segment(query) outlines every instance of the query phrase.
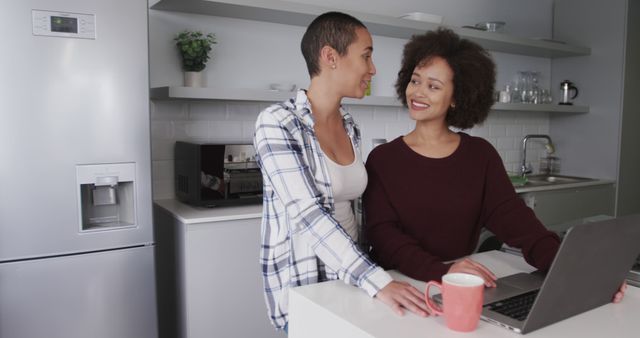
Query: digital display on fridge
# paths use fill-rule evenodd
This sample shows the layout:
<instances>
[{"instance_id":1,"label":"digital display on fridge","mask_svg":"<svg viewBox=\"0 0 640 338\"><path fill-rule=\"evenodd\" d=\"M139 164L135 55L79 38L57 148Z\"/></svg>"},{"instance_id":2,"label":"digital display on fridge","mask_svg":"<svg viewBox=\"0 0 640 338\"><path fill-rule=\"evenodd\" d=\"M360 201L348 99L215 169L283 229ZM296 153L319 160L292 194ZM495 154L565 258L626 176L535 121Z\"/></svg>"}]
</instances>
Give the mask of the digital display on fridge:
<instances>
[{"instance_id":1,"label":"digital display on fridge","mask_svg":"<svg viewBox=\"0 0 640 338\"><path fill-rule=\"evenodd\" d=\"M78 33L78 22L77 18L65 17L55 16L51 16L51 31L53 32L74 33Z\"/></svg>"}]
</instances>

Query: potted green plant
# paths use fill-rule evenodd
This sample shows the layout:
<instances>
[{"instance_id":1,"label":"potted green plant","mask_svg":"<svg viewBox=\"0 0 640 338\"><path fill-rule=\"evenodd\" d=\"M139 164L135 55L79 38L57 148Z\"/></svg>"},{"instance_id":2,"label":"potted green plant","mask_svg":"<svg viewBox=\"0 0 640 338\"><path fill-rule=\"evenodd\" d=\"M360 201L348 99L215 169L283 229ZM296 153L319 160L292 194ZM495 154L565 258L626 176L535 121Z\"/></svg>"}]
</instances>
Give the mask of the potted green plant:
<instances>
[{"instance_id":1,"label":"potted green plant","mask_svg":"<svg viewBox=\"0 0 640 338\"><path fill-rule=\"evenodd\" d=\"M205 34L199 31L191 31L185 30L177 35L174 39L182 60L182 68L184 72L184 85L194 87L203 87L204 81L202 71L206 66L206 64L210 57L210 53L213 45L217 43L215 38L215 34L211 33Z\"/></svg>"}]
</instances>

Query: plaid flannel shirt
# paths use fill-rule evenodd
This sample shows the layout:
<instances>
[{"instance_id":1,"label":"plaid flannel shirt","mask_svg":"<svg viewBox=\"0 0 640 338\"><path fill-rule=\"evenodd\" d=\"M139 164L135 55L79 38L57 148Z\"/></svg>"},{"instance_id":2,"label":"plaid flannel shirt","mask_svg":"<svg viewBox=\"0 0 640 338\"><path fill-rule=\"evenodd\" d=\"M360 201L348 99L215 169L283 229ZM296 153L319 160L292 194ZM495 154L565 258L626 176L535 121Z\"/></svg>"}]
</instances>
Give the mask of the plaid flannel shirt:
<instances>
[{"instance_id":1,"label":"plaid flannel shirt","mask_svg":"<svg viewBox=\"0 0 640 338\"><path fill-rule=\"evenodd\" d=\"M335 279L339 279L363 289L372 297L392 280L388 274L368 258L334 218L334 202L326 160L314 133L311 107L304 90L299 90L295 98L266 108L258 116L254 138L254 145L263 177L264 192L260 261L262 268L265 298L270 318L274 326L280 330L288 321L288 288ZM350 115L341 110L347 132L358 152L360 148L359 130Z\"/></svg>"}]
</instances>

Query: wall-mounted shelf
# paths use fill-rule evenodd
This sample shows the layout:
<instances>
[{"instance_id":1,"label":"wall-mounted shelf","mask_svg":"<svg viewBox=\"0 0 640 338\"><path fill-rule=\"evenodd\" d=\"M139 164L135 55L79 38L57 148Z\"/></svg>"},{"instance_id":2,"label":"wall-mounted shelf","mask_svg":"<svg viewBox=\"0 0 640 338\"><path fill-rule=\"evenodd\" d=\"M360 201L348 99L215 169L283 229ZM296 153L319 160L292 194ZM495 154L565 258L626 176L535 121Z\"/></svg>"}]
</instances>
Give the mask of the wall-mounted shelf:
<instances>
[{"instance_id":1,"label":"wall-mounted shelf","mask_svg":"<svg viewBox=\"0 0 640 338\"><path fill-rule=\"evenodd\" d=\"M515 111L538 112L565 113L578 114L585 113L589 113L589 106L570 105L548 104L533 104L511 103L495 103L492 108L492 110L503 111Z\"/></svg>"},{"instance_id":2,"label":"wall-mounted shelf","mask_svg":"<svg viewBox=\"0 0 640 338\"><path fill-rule=\"evenodd\" d=\"M277 0L226 0L220 1L198 0L159 0L150 9L182 12L217 16L300 26L307 26L316 16L333 9L312 5L288 2ZM453 27L448 27L463 37L478 43L488 50L513 54L552 58L590 55L591 51L588 47L574 46L562 43L518 37L500 33L488 32L465 28ZM407 39L413 35L436 29L439 25L432 23L409 20L372 14L349 11L344 11L360 19L368 28L371 33L375 35Z\"/></svg>"},{"instance_id":3,"label":"wall-mounted shelf","mask_svg":"<svg viewBox=\"0 0 640 338\"><path fill-rule=\"evenodd\" d=\"M222 87L212 87L202 88L173 86L152 88L150 92L150 98L154 100L213 100L246 101L281 102L294 96L295 92L289 92L254 89L238 89ZM354 99L348 98L343 100L342 104L355 105L388 106L393 106L400 107L401 105L394 97L372 96L367 96L362 99Z\"/></svg>"},{"instance_id":4,"label":"wall-mounted shelf","mask_svg":"<svg viewBox=\"0 0 640 338\"><path fill-rule=\"evenodd\" d=\"M152 88L150 92L150 98L154 100L212 100L245 101L278 102L283 101L294 96L295 92L285 92L255 89L237 89L222 87L208 87L204 88L172 86L159 87ZM540 104L495 103L492 110L501 111L517 111L540 112L565 113L589 113L589 107L572 105ZM349 105L386 106L397 107L401 107L401 103L394 97L378 96L367 96L362 99L354 99L348 98L343 100L342 104Z\"/></svg>"}]
</instances>

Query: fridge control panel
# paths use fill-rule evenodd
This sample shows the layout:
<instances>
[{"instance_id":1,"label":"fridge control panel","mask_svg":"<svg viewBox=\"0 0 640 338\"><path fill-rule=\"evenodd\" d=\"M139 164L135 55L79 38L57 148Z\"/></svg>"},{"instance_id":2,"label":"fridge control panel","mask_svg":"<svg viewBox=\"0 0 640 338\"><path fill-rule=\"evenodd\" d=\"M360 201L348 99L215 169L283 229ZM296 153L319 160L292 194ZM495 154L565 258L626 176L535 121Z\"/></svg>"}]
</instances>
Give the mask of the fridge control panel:
<instances>
[{"instance_id":1,"label":"fridge control panel","mask_svg":"<svg viewBox=\"0 0 640 338\"><path fill-rule=\"evenodd\" d=\"M89 39L96 39L95 15L91 14L84 14L64 12L58 12L39 10L32 10L32 21L33 35L42 36L50 36Z\"/></svg>"}]
</instances>

